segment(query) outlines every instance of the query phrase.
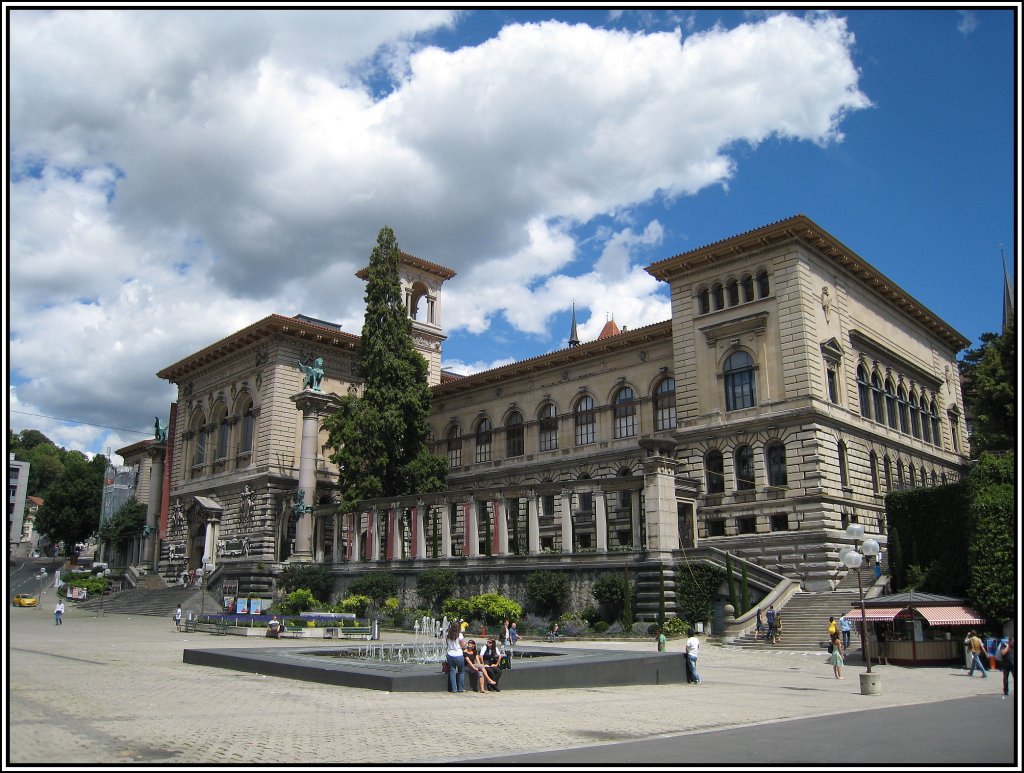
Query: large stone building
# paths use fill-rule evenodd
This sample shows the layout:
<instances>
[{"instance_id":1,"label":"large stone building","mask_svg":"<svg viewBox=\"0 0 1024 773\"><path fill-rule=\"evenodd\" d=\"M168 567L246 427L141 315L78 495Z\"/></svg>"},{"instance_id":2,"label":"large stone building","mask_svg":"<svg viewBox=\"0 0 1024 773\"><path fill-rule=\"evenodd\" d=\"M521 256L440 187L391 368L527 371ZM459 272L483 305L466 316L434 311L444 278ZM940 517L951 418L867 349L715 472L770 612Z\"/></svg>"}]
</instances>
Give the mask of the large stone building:
<instances>
[{"instance_id":1,"label":"large stone building","mask_svg":"<svg viewBox=\"0 0 1024 773\"><path fill-rule=\"evenodd\" d=\"M672 319L632 330L609 324L596 341L578 343L574 330L565 349L462 378L441 372L441 286L455 272L404 253L400 272L417 348L428 360L434 403L430 424L436 451L450 460L448 491L365 503L356 514L337 512L337 476L318 426L337 396L361 390L354 361L360 338L316 319L272 315L159 371L179 388L167 436L166 506L153 511L162 518L160 568L167 577L205 562L242 592L267 589L283 561L317 561L332 567L341 588L359 572L386 568L410 580L425 566L456 566L476 587L520 596L522 574L539 567L572 569L581 603L586 603L585 584L602 571L635 569L639 580L700 550L719 556L725 550L813 590L831 588L846 572L837 556L846 524L856 521L885 543L884 495L892 489L957 481L967 463L963 404L955 357L968 341L810 219L795 217L657 262L646 269L671 287ZM309 388L298 365L311 363L323 358L320 390Z\"/></svg>"}]
</instances>

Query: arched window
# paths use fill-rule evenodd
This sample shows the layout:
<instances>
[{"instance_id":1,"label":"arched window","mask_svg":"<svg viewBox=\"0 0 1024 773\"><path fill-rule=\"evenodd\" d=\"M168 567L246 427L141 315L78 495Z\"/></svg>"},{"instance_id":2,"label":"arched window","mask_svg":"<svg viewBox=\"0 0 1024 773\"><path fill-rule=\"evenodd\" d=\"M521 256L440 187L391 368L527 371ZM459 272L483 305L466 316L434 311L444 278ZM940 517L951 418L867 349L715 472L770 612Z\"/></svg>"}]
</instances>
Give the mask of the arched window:
<instances>
[{"instance_id":1,"label":"arched window","mask_svg":"<svg viewBox=\"0 0 1024 773\"><path fill-rule=\"evenodd\" d=\"M698 303L698 314L705 314L709 313L711 309L710 304L710 294L708 288L701 288L697 295Z\"/></svg>"},{"instance_id":2,"label":"arched window","mask_svg":"<svg viewBox=\"0 0 1024 773\"><path fill-rule=\"evenodd\" d=\"M879 482L877 466L878 464L877 454L872 450L869 454L869 465L872 490L875 494L879 493Z\"/></svg>"},{"instance_id":3,"label":"arched window","mask_svg":"<svg viewBox=\"0 0 1024 773\"><path fill-rule=\"evenodd\" d=\"M636 434L636 402L634 392L631 387L625 386L620 388L615 397L613 410L614 422L614 438L632 437Z\"/></svg>"},{"instance_id":4,"label":"arched window","mask_svg":"<svg viewBox=\"0 0 1024 773\"><path fill-rule=\"evenodd\" d=\"M752 276L750 274L746 274L741 279L742 299L744 303L750 302L754 300L754 284Z\"/></svg>"},{"instance_id":5,"label":"arched window","mask_svg":"<svg viewBox=\"0 0 1024 773\"><path fill-rule=\"evenodd\" d=\"M886 455L883 459L883 466L885 487L887 492L893 490L892 479L892 470L890 458Z\"/></svg>"},{"instance_id":6,"label":"arched window","mask_svg":"<svg viewBox=\"0 0 1024 773\"><path fill-rule=\"evenodd\" d=\"M885 395L886 415L888 426L893 429L897 429L897 417L898 413L896 396L895 391L895 386L892 379L887 379L885 383Z\"/></svg>"},{"instance_id":7,"label":"arched window","mask_svg":"<svg viewBox=\"0 0 1024 773\"><path fill-rule=\"evenodd\" d=\"M764 298L768 297L770 293L769 278L767 271L762 270L758 273L756 278L758 289L759 298Z\"/></svg>"},{"instance_id":8,"label":"arched window","mask_svg":"<svg viewBox=\"0 0 1024 773\"><path fill-rule=\"evenodd\" d=\"M866 418L871 418L870 393L871 395L870 386L866 370L862 364L857 369L857 379L860 410L862 416Z\"/></svg>"},{"instance_id":9,"label":"arched window","mask_svg":"<svg viewBox=\"0 0 1024 773\"><path fill-rule=\"evenodd\" d=\"M768 480L768 486L785 487L788 481L787 474L785 445L780 441L770 441L765 448L765 456Z\"/></svg>"},{"instance_id":10,"label":"arched window","mask_svg":"<svg viewBox=\"0 0 1024 773\"><path fill-rule=\"evenodd\" d=\"M726 286L727 301L729 306L734 306L739 304L739 288L736 279L728 279Z\"/></svg>"},{"instance_id":11,"label":"arched window","mask_svg":"<svg viewBox=\"0 0 1024 773\"><path fill-rule=\"evenodd\" d=\"M506 452L508 457L522 456L525 452L524 431L524 427L522 414L516 411L508 416L506 423Z\"/></svg>"},{"instance_id":12,"label":"arched window","mask_svg":"<svg viewBox=\"0 0 1024 773\"><path fill-rule=\"evenodd\" d=\"M905 470L903 461L897 461L897 486L902 490L905 486Z\"/></svg>"},{"instance_id":13,"label":"arched window","mask_svg":"<svg viewBox=\"0 0 1024 773\"><path fill-rule=\"evenodd\" d=\"M737 448L734 452L734 461L736 481L736 487L738 491L751 490L755 488L754 464L752 447L745 445Z\"/></svg>"},{"instance_id":14,"label":"arched window","mask_svg":"<svg viewBox=\"0 0 1024 773\"><path fill-rule=\"evenodd\" d=\"M220 420L217 426L217 440L216 459L219 461L226 459L229 451L230 427L226 414Z\"/></svg>"},{"instance_id":15,"label":"arched window","mask_svg":"<svg viewBox=\"0 0 1024 773\"><path fill-rule=\"evenodd\" d=\"M491 460L492 424L490 420L485 417L478 423L475 438L476 442L475 457L475 462L487 462Z\"/></svg>"},{"instance_id":16,"label":"arched window","mask_svg":"<svg viewBox=\"0 0 1024 773\"><path fill-rule=\"evenodd\" d=\"M546 451L558 449L558 421L556 407L551 403L547 403L542 408L539 417L539 451Z\"/></svg>"},{"instance_id":17,"label":"arched window","mask_svg":"<svg viewBox=\"0 0 1024 773\"><path fill-rule=\"evenodd\" d=\"M910 434L909 413L909 407L907 398L907 394L903 386L899 386L897 396L899 419L899 430L906 434Z\"/></svg>"},{"instance_id":18,"label":"arched window","mask_svg":"<svg viewBox=\"0 0 1024 773\"><path fill-rule=\"evenodd\" d=\"M251 397L245 392L245 397L239 402L239 414L241 418L240 423L238 451L239 457L243 457L248 456L248 463L251 463L251 456L254 442L256 417Z\"/></svg>"},{"instance_id":19,"label":"arched window","mask_svg":"<svg viewBox=\"0 0 1024 773\"><path fill-rule=\"evenodd\" d=\"M716 283L711 287L711 292L714 310L720 310L724 308L724 290L721 283Z\"/></svg>"},{"instance_id":20,"label":"arched window","mask_svg":"<svg viewBox=\"0 0 1024 773\"><path fill-rule=\"evenodd\" d=\"M583 396L577 403L574 411L575 439L576 445L593 444L596 440L596 414L594 410L594 400L589 396Z\"/></svg>"},{"instance_id":21,"label":"arched window","mask_svg":"<svg viewBox=\"0 0 1024 773\"><path fill-rule=\"evenodd\" d=\"M911 424L911 433L914 438L921 438L920 420L920 416L917 398L915 395L911 394L909 404Z\"/></svg>"},{"instance_id":22,"label":"arched window","mask_svg":"<svg viewBox=\"0 0 1024 773\"><path fill-rule=\"evenodd\" d=\"M706 485L708 494L720 494L724 492L725 488L723 455L718 449L711 449L705 456L705 465Z\"/></svg>"},{"instance_id":23,"label":"arched window","mask_svg":"<svg viewBox=\"0 0 1024 773\"><path fill-rule=\"evenodd\" d=\"M883 393L881 380L879 375L876 373L871 376L871 384L873 403L873 418L878 423L884 423L885 419Z\"/></svg>"},{"instance_id":24,"label":"arched window","mask_svg":"<svg viewBox=\"0 0 1024 773\"><path fill-rule=\"evenodd\" d=\"M939 447L942 447L941 435L941 427L936 403L933 399L930 404L930 419L932 427L932 440L933 444Z\"/></svg>"},{"instance_id":25,"label":"arched window","mask_svg":"<svg viewBox=\"0 0 1024 773\"><path fill-rule=\"evenodd\" d=\"M847 449L845 443L840 441L838 448L838 459L841 488L849 488L849 479L847 457Z\"/></svg>"},{"instance_id":26,"label":"arched window","mask_svg":"<svg viewBox=\"0 0 1024 773\"><path fill-rule=\"evenodd\" d=\"M206 460L206 445L207 441L206 430L206 422L204 413L200 410L195 413L190 424L190 430L193 436L193 451L190 464L192 477L201 476Z\"/></svg>"},{"instance_id":27,"label":"arched window","mask_svg":"<svg viewBox=\"0 0 1024 773\"><path fill-rule=\"evenodd\" d=\"M461 466L462 461L461 458L462 440L460 430L458 426L452 426L448 432L446 437L447 441L447 454L450 468Z\"/></svg>"},{"instance_id":28,"label":"arched window","mask_svg":"<svg viewBox=\"0 0 1024 773\"><path fill-rule=\"evenodd\" d=\"M923 441L930 444L932 442L931 435L931 424L928 409L928 403L926 397L922 393L919 404L921 419Z\"/></svg>"},{"instance_id":29,"label":"arched window","mask_svg":"<svg viewBox=\"0 0 1024 773\"><path fill-rule=\"evenodd\" d=\"M675 382L673 377L665 377L657 386L654 397L654 408L655 430L658 431L676 428L676 411Z\"/></svg>"},{"instance_id":30,"label":"arched window","mask_svg":"<svg viewBox=\"0 0 1024 773\"><path fill-rule=\"evenodd\" d=\"M945 486L947 484L947 480L946 473L944 472L942 473L941 474L941 485Z\"/></svg>"},{"instance_id":31,"label":"arched window","mask_svg":"<svg viewBox=\"0 0 1024 773\"><path fill-rule=\"evenodd\" d=\"M756 404L755 380L754 364L750 355L743 351L736 351L726 359L723 369L725 391L726 411L732 411L751 407Z\"/></svg>"},{"instance_id":32,"label":"arched window","mask_svg":"<svg viewBox=\"0 0 1024 773\"><path fill-rule=\"evenodd\" d=\"M911 463L908 468L909 482L911 488L915 487L917 486L916 471L915 465Z\"/></svg>"},{"instance_id":33,"label":"arched window","mask_svg":"<svg viewBox=\"0 0 1024 773\"><path fill-rule=\"evenodd\" d=\"M934 468L931 472L931 486L934 487L937 485L937 476L935 471Z\"/></svg>"}]
</instances>

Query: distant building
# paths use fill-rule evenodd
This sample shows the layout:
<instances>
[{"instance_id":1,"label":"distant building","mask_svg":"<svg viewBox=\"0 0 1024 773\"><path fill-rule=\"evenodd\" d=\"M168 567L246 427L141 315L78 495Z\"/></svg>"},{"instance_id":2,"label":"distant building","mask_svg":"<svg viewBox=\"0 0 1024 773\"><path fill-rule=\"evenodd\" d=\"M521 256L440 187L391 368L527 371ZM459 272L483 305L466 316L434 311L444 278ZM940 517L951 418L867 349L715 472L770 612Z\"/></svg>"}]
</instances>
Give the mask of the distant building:
<instances>
[{"instance_id":1,"label":"distant building","mask_svg":"<svg viewBox=\"0 0 1024 773\"><path fill-rule=\"evenodd\" d=\"M28 481L31 466L29 462L17 460L14 452L9 454L8 515L8 525L9 555L27 555L22 546L22 534L25 515Z\"/></svg>"},{"instance_id":2,"label":"distant building","mask_svg":"<svg viewBox=\"0 0 1024 773\"><path fill-rule=\"evenodd\" d=\"M646 270L671 288L672 318L639 328L620 328L611 320L595 341L580 342L573 326L567 348L466 377L441 372L441 286L454 272L405 253L401 279L418 349L428 358L434 401L429 423L434 450L450 462L448 490L363 503L355 513L337 513L337 474L321 431L315 441L311 508L298 507L304 417L319 424L331 395L358 394L362 385L354 363L360 339L320 320L272 315L161 370L158 376L178 385L177 427L168 439L169 521L160 569L168 578L208 557L244 592L268 588L282 563L298 558L328 565L342 586L360 571L389 570L413 580L416 572L434 565L458 568L478 590L507 591L535 568L572 569L576 603L587 603L587 583L600 572L626 570L656 588L659 567L680 564L694 550L727 551L817 590L834 587L847 571L837 556L849 522L863 523L868 534L886 543L884 498L887 491L958 481L967 463L963 404L955 356L969 341L819 226L800 215L656 262ZM323 397L311 407L297 363L324 357ZM638 612L651 613L650 593Z\"/></svg>"},{"instance_id":3,"label":"distant building","mask_svg":"<svg viewBox=\"0 0 1024 773\"><path fill-rule=\"evenodd\" d=\"M38 512L44 503L43 499L39 497L30 495L26 497L26 506L24 519L22 527L21 546L21 553L24 555L32 555L40 545L40 536L35 529L35 519Z\"/></svg>"}]
</instances>

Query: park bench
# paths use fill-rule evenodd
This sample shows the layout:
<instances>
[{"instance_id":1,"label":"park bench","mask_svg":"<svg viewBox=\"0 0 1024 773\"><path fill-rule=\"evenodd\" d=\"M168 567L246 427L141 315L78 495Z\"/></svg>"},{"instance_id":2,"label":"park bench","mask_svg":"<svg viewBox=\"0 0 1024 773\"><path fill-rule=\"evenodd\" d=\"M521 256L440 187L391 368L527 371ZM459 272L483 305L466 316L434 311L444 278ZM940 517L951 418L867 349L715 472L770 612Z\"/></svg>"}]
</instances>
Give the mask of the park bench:
<instances>
[{"instance_id":1,"label":"park bench","mask_svg":"<svg viewBox=\"0 0 1024 773\"><path fill-rule=\"evenodd\" d=\"M294 638L301 637L306 628L302 626L292 625L285 625L282 632L282 635L290 636Z\"/></svg>"},{"instance_id":2,"label":"park bench","mask_svg":"<svg viewBox=\"0 0 1024 773\"><path fill-rule=\"evenodd\" d=\"M214 622L215 626L215 629L213 633L216 635L226 635L228 631L229 625L227 621L222 620L218 620Z\"/></svg>"},{"instance_id":3,"label":"park bench","mask_svg":"<svg viewBox=\"0 0 1024 773\"><path fill-rule=\"evenodd\" d=\"M338 634L340 638L364 638L369 640L371 636L371 630L369 626L350 626L338 628Z\"/></svg>"},{"instance_id":4,"label":"park bench","mask_svg":"<svg viewBox=\"0 0 1024 773\"><path fill-rule=\"evenodd\" d=\"M196 631L196 627L198 622L196 619L192 619L188 620L183 620L183 628L184 632L188 633L192 633Z\"/></svg>"}]
</instances>

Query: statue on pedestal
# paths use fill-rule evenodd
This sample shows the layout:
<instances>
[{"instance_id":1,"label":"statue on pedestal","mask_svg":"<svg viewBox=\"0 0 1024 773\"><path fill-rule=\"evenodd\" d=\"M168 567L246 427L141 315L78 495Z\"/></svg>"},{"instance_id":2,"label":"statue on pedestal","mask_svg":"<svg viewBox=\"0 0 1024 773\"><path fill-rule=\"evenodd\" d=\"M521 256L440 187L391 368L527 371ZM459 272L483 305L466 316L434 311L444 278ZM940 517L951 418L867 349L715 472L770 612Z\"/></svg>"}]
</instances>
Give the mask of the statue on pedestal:
<instances>
[{"instance_id":1,"label":"statue on pedestal","mask_svg":"<svg viewBox=\"0 0 1024 773\"><path fill-rule=\"evenodd\" d=\"M321 391L320 384L324 374L322 357L317 357L312 366L303 363L299 360L298 364L304 375L303 385L302 389L310 389L317 392Z\"/></svg>"}]
</instances>

